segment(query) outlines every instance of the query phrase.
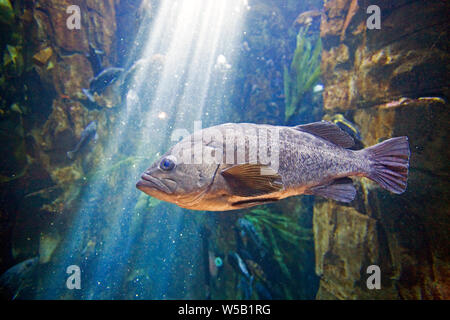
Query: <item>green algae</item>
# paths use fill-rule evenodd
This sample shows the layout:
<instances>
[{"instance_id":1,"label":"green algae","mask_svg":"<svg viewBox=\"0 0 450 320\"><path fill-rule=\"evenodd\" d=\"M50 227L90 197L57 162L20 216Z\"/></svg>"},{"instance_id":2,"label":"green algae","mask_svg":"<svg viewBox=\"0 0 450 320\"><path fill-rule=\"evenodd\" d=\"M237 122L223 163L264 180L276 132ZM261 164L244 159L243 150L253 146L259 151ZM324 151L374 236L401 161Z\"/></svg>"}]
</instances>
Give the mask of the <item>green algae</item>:
<instances>
[{"instance_id":1,"label":"green algae","mask_svg":"<svg viewBox=\"0 0 450 320\"><path fill-rule=\"evenodd\" d=\"M309 28L308 26L300 29L297 35L297 43L293 58L290 67L284 66L284 74L283 74L285 97L285 121L287 122L298 110L301 106L302 100L304 96L317 82L321 74L320 63L320 55L322 48L320 36L313 45L312 41L306 36Z\"/></svg>"},{"instance_id":2,"label":"green algae","mask_svg":"<svg viewBox=\"0 0 450 320\"><path fill-rule=\"evenodd\" d=\"M286 242L299 251L304 251L307 246L306 243L312 241L312 230L301 227L291 216L285 216L272 212L268 209L254 209L249 212L251 213L245 215L244 218L251 222L254 226L256 230L260 235L265 245L273 251L273 255L279 266L287 278L292 278L291 273L285 261L285 257L293 254L284 250Z\"/></svg>"}]
</instances>

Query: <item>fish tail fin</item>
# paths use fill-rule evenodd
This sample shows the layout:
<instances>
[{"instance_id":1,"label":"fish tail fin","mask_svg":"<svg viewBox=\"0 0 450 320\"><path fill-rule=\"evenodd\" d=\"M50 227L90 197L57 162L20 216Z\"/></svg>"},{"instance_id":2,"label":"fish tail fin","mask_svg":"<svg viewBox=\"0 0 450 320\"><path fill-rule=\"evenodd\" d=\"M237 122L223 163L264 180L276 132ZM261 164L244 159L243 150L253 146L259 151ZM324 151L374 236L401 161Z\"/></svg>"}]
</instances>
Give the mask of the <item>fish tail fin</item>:
<instances>
[{"instance_id":1,"label":"fish tail fin","mask_svg":"<svg viewBox=\"0 0 450 320\"><path fill-rule=\"evenodd\" d=\"M69 151L66 153L68 158L71 160L73 160L75 153L74 151Z\"/></svg>"},{"instance_id":2,"label":"fish tail fin","mask_svg":"<svg viewBox=\"0 0 450 320\"><path fill-rule=\"evenodd\" d=\"M410 150L408 139L405 135L401 137L391 138L373 146L365 149L363 151L372 163L370 172L366 176L370 179L376 182L385 189L396 194L401 194L407 189L407 179L409 166Z\"/></svg>"}]
</instances>

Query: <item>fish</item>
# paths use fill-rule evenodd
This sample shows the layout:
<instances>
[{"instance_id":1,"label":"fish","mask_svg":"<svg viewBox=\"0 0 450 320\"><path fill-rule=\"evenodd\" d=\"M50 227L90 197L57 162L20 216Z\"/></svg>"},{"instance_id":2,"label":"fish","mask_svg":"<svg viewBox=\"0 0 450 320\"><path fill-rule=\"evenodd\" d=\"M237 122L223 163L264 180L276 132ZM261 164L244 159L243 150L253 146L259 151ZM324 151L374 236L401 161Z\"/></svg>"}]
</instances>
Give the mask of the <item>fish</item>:
<instances>
[{"instance_id":1,"label":"fish","mask_svg":"<svg viewBox=\"0 0 450 320\"><path fill-rule=\"evenodd\" d=\"M353 123L347 119L341 114L336 114L331 117L331 121L344 131L348 133L353 138L358 140L361 141L361 134L357 126Z\"/></svg>"},{"instance_id":2,"label":"fish","mask_svg":"<svg viewBox=\"0 0 450 320\"><path fill-rule=\"evenodd\" d=\"M253 275L251 275L245 261L241 258L239 254L235 252L230 252L228 256L229 263L233 266L232 267L246 279L251 283L252 283L253 279Z\"/></svg>"},{"instance_id":3,"label":"fish","mask_svg":"<svg viewBox=\"0 0 450 320\"><path fill-rule=\"evenodd\" d=\"M89 89L83 88L82 87L82 91L91 102L95 102L94 93L102 94L105 89L110 85L114 83L121 76L124 71L124 68L111 67L105 69L96 76L90 80Z\"/></svg>"},{"instance_id":4,"label":"fish","mask_svg":"<svg viewBox=\"0 0 450 320\"><path fill-rule=\"evenodd\" d=\"M100 73L102 69L102 63L101 56L105 54L104 50L96 49L91 42L89 42L89 53L87 54L86 55L91 65L94 75L96 75Z\"/></svg>"},{"instance_id":5,"label":"fish","mask_svg":"<svg viewBox=\"0 0 450 320\"><path fill-rule=\"evenodd\" d=\"M92 140L97 140L98 137L97 132L97 125L95 121L91 121L88 125L82 132L79 141L76 146L73 150L67 152L67 157L72 160L80 149L86 145Z\"/></svg>"},{"instance_id":6,"label":"fish","mask_svg":"<svg viewBox=\"0 0 450 320\"><path fill-rule=\"evenodd\" d=\"M308 10L310 11L306 11L299 14L293 24L293 26L298 25L310 25L312 22L314 18L320 17L324 14L322 11L318 10Z\"/></svg>"},{"instance_id":7,"label":"fish","mask_svg":"<svg viewBox=\"0 0 450 320\"><path fill-rule=\"evenodd\" d=\"M238 253L234 252L230 252L228 255L228 260L231 265L240 275L239 288L240 286L244 294L244 299L250 299L252 292L252 286L254 278L250 273L246 264L244 260L240 257Z\"/></svg>"},{"instance_id":8,"label":"fish","mask_svg":"<svg viewBox=\"0 0 450 320\"><path fill-rule=\"evenodd\" d=\"M0 277L0 296L5 299L13 300L19 295L21 291L25 286L35 268L39 262L39 257L33 257L17 264L13 266L4 272Z\"/></svg>"},{"instance_id":9,"label":"fish","mask_svg":"<svg viewBox=\"0 0 450 320\"><path fill-rule=\"evenodd\" d=\"M350 202L356 197L356 190L350 177L366 177L377 183L383 188L395 194L401 194L406 190L409 165L410 150L407 136L395 137L384 141L376 145L358 151L347 149L354 145L354 139L332 122L322 121L290 127L284 126L261 125L249 123L231 123L219 125L197 131L183 139L172 147L158 160L153 163L142 175L136 186L140 190L158 199L175 204L186 209L210 211L227 211L275 202L285 198L304 194L318 196L346 203ZM257 141L261 152L255 156L254 151ZM264 135L267 142L264 147Z\"/></svg>"}]
</instances>

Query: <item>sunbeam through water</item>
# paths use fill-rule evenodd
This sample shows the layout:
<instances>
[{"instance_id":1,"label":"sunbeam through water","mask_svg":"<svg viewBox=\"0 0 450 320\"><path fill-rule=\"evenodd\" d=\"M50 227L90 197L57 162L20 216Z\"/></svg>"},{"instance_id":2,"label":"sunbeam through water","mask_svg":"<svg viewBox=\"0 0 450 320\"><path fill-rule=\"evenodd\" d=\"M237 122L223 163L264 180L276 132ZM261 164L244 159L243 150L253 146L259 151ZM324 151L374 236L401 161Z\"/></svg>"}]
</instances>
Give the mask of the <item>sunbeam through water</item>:
<instances>
[{"instance_id":1,"label":"sunbeam through water","mask_svg":"<svg viewBox=\"0 0 450 320\"><path fill-rule=\"evenodd\" d=\"M205 298L191 295L191 288L197 285L195 279L200 276L197 270L201 246L197 228L185 215L186 211L173 205L160 203L139 192L134 186L141 171L171 144L171 134L176 129L193 130L194 121L202 120L208 124L212 124L223 115L220 105L226 98L227 84L232 80L244 16L247 9L246 0L180 0L176 1L162 1L155 16L149 14L141 24L141 29L137 34L133 59L129 61L128 71L124 81L125 92L121 112L117 115L115 134L103 138L107 139L107 156L98 163L82 192L78 209L74 214L71 229L57 253L56 263L49 267L42 287L46 289L38 294L37 298L130 299ZM65 291L66 267L76 264L81 269L83 290L71 292ZM144 201L152 207L151 212L145 212L139 208ZM184 264L184 275L177 271L179 264ZM127 154L128 158L119 157L118 154Z\"/></svg>"}]
</instances>

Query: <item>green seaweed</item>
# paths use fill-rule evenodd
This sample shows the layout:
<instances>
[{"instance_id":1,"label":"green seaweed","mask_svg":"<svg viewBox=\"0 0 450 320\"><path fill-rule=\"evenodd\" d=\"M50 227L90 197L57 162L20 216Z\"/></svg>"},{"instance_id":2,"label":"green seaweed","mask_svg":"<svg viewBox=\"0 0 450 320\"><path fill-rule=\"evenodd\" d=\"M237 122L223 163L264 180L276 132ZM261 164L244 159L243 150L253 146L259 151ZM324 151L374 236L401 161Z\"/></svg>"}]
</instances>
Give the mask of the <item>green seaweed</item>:
<instances>
[{"instance_id":1,"label":"green seaweed","mask_svg":"<svg viewBox=\"0 0 450 320\"><path fill-rule=\"evenodd\" d=\"M309 246L307 243L312 241L312 230L301 227L291 216L284 216L274 213L267 209L254 209L250 211L250 213L245 215L244 218L251 222L255 227L256 231L260 234L265 245L273 251L273 255L283 273L288 279L292 278L291 273L285 261L288 255L292 255L292 251L286 248L286 243L287 243L297 250L299 254L304 253Z\"/></svg>"},{"instance_id":2,"label":"green seaweed","mask_svg":"<svg viewBox=\"0 0 450 320\"><path fill-rule=\"evenodd\" d=\"M297 112L301 105L302 100L306 92L308 92L316 83L321 75L320 64L320 55L322 48L320 36L313 46L311 42L306 36L309 28L308 26L300 29L297 35L297 43L293 58L290 67L284 66L284 72L285 108L285 120L286 122Z\"/></svg>"}]
</instances>

